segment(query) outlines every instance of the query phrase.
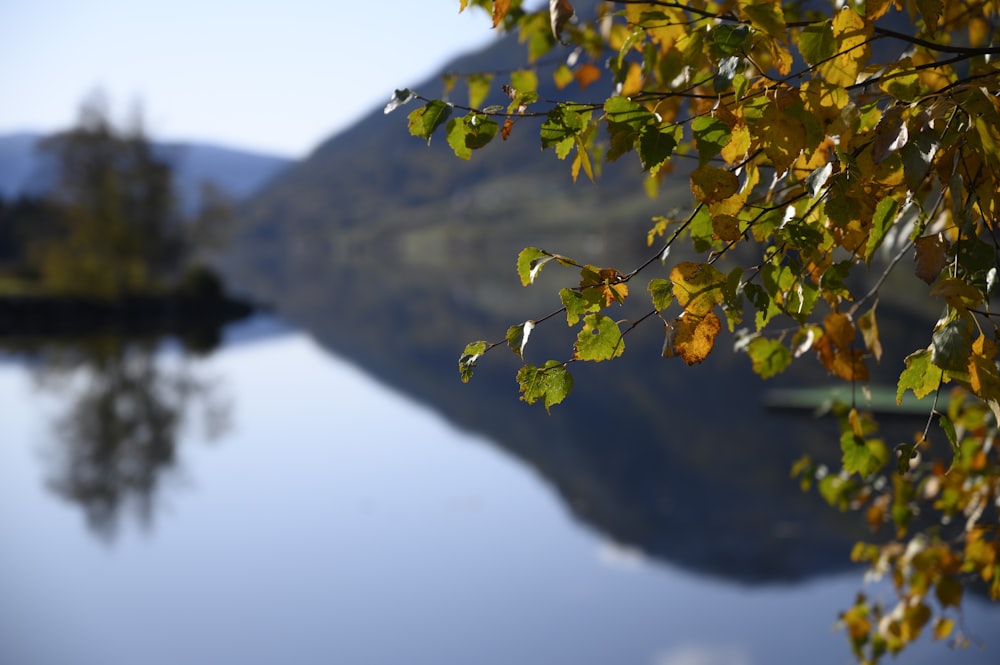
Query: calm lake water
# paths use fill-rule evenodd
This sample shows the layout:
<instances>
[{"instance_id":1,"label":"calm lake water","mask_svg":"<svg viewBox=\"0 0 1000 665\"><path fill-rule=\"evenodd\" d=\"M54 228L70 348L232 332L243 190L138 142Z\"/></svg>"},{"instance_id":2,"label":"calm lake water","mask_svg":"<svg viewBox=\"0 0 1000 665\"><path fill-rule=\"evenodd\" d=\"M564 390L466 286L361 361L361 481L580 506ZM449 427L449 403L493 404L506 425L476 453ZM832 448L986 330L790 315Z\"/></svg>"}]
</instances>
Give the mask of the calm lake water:
<instances>
[{"instance_id":1,"label":"calm lake water","mask_svg":"<svg viewBox=\"0 0 1000 665\"><path fill-rule=\"evenodd\" d=\"M458 429L417 402L376 382L351 364L326 352L306 335L292 331L232 345L196 362L168 349L147 360L137 359L125 375L155 384L162 403L182 404L185 417L174 447L168 441L135 459L117 459L119 479L135 479L134 490L109 499L66 435L92 432L94 423L80 413L101 407L87 369L64 370L55 378L19 361L0 361L0 663L7 665L262 665L323 663L465 665L689 665L840 664L852 662L845 637L833 629L837 612L850 603L861 584L860 571L814 577L800 583L746 585L689 573L614 542L578 520L544 479L482 438ZM985 650L952 651L944 644L928 644L891 663L1000 663L1000 611L969 598L964 619L967 631L989 642ZM121 408L158 414L162 425L172 415L150 406L148 395Z\"/></svg>"}]
</instances>

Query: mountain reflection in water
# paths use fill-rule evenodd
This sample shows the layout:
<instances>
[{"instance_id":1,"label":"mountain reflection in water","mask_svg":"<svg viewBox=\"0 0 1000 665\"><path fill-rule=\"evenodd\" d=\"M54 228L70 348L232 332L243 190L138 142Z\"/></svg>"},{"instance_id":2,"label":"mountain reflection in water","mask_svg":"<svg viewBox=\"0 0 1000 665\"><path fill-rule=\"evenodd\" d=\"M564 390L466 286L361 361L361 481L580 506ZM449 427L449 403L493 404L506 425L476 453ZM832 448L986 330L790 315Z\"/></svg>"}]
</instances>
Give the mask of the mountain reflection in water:
<instances>
[{"instance_id":1,"label":"mountain reflection in water","mask_svg":"<svg viewBox=\"0 0 1000 665\"><path fill-rule=\"evenodd\" d=\"M0 533L0 662L39 665L148 665L230 663L269 665L282 663L579 664L679 665L692 662L734 665L807 662L832 665L850 662L845 639L830 630L837 612L859 586L858 576L819 577L794 585L745 586L689 574L567 517L567 506L553 497L551 479L531 473L484 438L462 432L411 399L371 380L343 359L326 354L304 334L293 334L226 348L199 363L196 374L215 377L232 402L231 429L212 447L201 429L180 430L173 463L183 468L185 485L155 494L155 527L143 535L124 522L110 548L80 527L79 511L54 498L41 481L46 472L32 454L53 431L40 413L66 414L60 395L33 392L30 370L0 365L0 396L6 412L0 428ZM930 663L943 654L955 663L989 663L978 649L956 655L937 644L900 662ZM967 622L983 635L996 620L971 598ZM608 487L594 487L589 503L599 505ZM572 467L571 451L556 440L556 447ZM156 363L176 363L169 352L158 354ZM694 505L693 512L714 513L716 508ZM677 527L674 538L691 538ZM25 405L8 413L7 404Z\"/></svg>"}]
</instances>

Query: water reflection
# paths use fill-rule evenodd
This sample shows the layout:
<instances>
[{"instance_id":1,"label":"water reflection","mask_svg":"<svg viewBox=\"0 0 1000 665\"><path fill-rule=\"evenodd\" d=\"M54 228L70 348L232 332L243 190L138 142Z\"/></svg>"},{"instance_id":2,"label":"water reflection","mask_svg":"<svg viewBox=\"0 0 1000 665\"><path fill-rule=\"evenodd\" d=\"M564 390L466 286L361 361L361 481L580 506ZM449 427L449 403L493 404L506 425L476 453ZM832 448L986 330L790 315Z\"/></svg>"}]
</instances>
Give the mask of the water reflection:
<instances>
[{"instance_id":1,"label":"water reflection","mask_svg":"<svg viewBox=\"0 0 1000 665\"><path fill-rule=\"evenodd\" d=\"M198 370L199 357L188 347L178 347L166 354L159 338L128 338L110 335L54 343L36 342L20 351L29 353L36 388L53 397L60 406L50 426L51 439L46 447L47 487L64 499L80 506L92 531L102 539L113 540L124 515L131 515L143 526L149 528L156 512L156 502L167 479L178 467L178 444L185 426L200 425L211 439L220 435L227 429L230 407L217 383Z\"/></svg>"}]
</instances>

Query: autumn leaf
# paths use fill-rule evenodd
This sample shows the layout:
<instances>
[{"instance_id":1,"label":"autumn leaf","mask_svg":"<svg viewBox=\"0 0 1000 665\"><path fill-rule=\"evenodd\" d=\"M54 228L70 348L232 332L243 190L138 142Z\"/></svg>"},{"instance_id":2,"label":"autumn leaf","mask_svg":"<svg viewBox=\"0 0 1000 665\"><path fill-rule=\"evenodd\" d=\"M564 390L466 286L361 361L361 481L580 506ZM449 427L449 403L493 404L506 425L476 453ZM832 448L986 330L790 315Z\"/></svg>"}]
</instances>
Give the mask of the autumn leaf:
<instances>
[{"instance_id":1,"label":"autumn leaf","mask_svg":"<svg viewBox=\"0 0 1000 665\"><path fill-rule=\"evenodd\" d=\"M672 322L671 337L668 344L664 345L664 357L680 356L687 365L700 364L712 351L715 339L721 330L721 320L712 311L701 317L691 316L686 313Z\"/></svg>"},{"instance_id":2,"label":"autumn leaf","mask_svg":"<svg viewBox=\"0 0 1000 665\"><path fill-rule=\"evenodd\" d=\"M854 340L855 334L855 328L853 323L848 315L840 313L829 313L824 320L824 326L826 333L836 346L841 349L848 348Z\"/></svg>"},{"instance_id":3,"label":"autumn leaf","mask_svg":"<svg viewBox=\"0 0 1000 665\"><path fill-rule=\"evenodd\" d=\"M984 335L980 335L973 343L972 352L968 360L968 371L970 379L970 386L974 394L986 401L1000 401L1000 372L997 368L996 361L998 350L996 343Z\"/></svg>"},{"instance_id":4,"label":"autumn leaf","mask_svg":"<svg viewBox=\"0 0 1000 665\"><path fill-rule=\"evenodd\" d=\"M852 9L846 7L839 11L833 19L831 27L831 34L833 42L832 58L819 64L819 70L824 79L834 85L846 87L854 84L861 70L870 58L871 50L869 43L873 35L872 24L859 15Z\"/></svg>"},{"instance_id":5,"label":"autumn leaf","mask_svg":"<svg viewBox=\"0 0 1000 665\"><path fill-rule=\"evenodd\" d=\"M581 90L584 90L592 84L600 80L602 75L601 70L592 64L588 63L584 63L578 67L573 71L573 77L577 82Z\"/></svg>"},{"instance_id":6,"label":"autumn leaf","mask_svg":"<svg viewBox=\"0 0 1000 665\"><path fill-rule=\"evenodd\" d=\"M915 248L916 275L927 284L933 283L947 264L948 260L947 256L948 244L939 234L925 236L917 239L914 244Z\"/></svg>"},{"instance_id":7,"label":"autumn leaf","mask_svg":"<svg viewBox=\"0 0 1000 665\"><path fill-rule=\"evenodd\" d=\"M866 348L878 362L882 355L882 346L880 341L878 327L876 317L876 306L873 306L870 310L858 318L857 327L861 331Z\"/></svg>"},{"instance_id":8,"label":"autumn leaf","mask_svg":"<svg viewBox=\"0 0 1000 665\"><path fill-rule=\"evenodd\" d=\"M682 262L674 267L670 274L670 278L673 283L673 293L678 302L690 316L701 317L708 313L717 305L724 301L724 292L727 282L727 277L711 265L691 262Z\"/></svg>"},{"instance_id":9,"label":"autumn leaf","mask_svg":"<svg viewBox=\"0 0 1000 665\"><path fill-rule=\"evenodd\" d=\"M738 191L739 187L739 181L735 174L725 169L709 165L702 165L693 171L690 177L692 194L699 200L706 203L724 200Z\"/></svg>"},{"instance_id":10,"label":"autumn leaf","mask_svg":"<svg viewBox=\"0 0 1000 665\"><path fill-rule=\"evenodd\" d=\"M492 14L493 22L492 28L496 28L500 24L510 8L511 0L493 0L493 10Z\"/></svg>"}]
</instances>

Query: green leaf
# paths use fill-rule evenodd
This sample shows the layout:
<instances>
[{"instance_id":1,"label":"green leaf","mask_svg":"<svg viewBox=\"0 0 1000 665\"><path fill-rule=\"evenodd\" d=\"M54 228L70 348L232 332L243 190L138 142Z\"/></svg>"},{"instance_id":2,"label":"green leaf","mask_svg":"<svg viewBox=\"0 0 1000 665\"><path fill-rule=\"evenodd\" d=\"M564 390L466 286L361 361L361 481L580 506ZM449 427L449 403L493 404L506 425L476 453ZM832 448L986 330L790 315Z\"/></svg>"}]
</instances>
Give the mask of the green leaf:
<instances>
[{"instance_id":1,"label":"green leaf","mask_svg":"<svg viewBox=\"0 0 1000 665\"><path fill-rule=\"evenodd\" d=\"M743 269L738 266L733 268L727 276L726 286L723 289L723 308L725 312L729 331L733 332L736 326L742 322L744 305L743 295L742 280L744 273Z\"/></svg>"},{"instance_id":2,"label":"green leaf","mask_svg":"<svg viewBox=\"0 0 1000 665\"><path fill-rule=\"evenodd\" d=\"M569 394L573 387L573 379L564 364L550 359L541 368L528 365L523 366L518 372L516 377L520 387L521 399L527 403L532 404L541 399L548 413L551 406L561 403Z\"/></svg>"},{"instance_id":3,"label":"green leaf","mask_svg":"<svg viewBox=\"0 0 1000 665\"><path fill-rule=\"evenodd\" d=\"M584 319L584 325L580 332L574 345L574 359L599 362L620 356L624 350L624 343L621 332L617 323L609 317L599 314L588 314Z\"/></svg>"},{"instance_id":4,"label":"green leaf","mask_svg":"<svg viewBox=\"0 0 1000 665\"><path fill-rule=\"evenodd\" d=\"M944 413L938 413L938 423L942 430L945 434L949 441L955 454L958 454L959 449L957 433L953 422Z\"/></svg>"},{"instance_id":5,"label":"green leaf","mask_svg":"<svg viewBox=\"0 0 1000 665\"><path fill-rule=\"evenodd\" d=\"M646 125L639 133L639 156L644 170L655 172L672 154L677 145L677 141L679 133L679 127L671 126L664 128L653 125Z\"/></svg>"},{"instance_id":6,"label":"green leaf","mask_svg":"<svg viewBox=\"0 0 1000 665\"><path fill-rule=\"evenodd\" d=\"M607 121L612 124L628 126L637 132L644 126L655 120L655 115L645 107L625 97L618 96L609 98L605 103L604 108Z\"/></svg>"},{"instance_id":7,"label":"green leaf","mask_svg":"<svg viewBox=\"0 0 1000 665\"><path fill-rule=\"evenodd\" d=\"M604 296L602 292L596 289L585 289L581 291L567 288L563 288L559 293L560 299L566 309L568 326L574 326L587 313L600 311L603 307L604 301Z\"/></svg>"},{"instance_id":8,"label":"green leaf","mask_svg":"<svg viewBox=\"0 0 1000 665\"><path fill-rule=\"evenodd\" d=\"M488 344L484 341L477 341L468 344L459 359L459 369L461 377L463 383L467 383L471 378L478 358L486 351Z\"/></svg>"},{"instance_id":9,"label":"green leaf","mask_svg":"<svg viewBox=\"0 0 1000 665\"><path fill-rule=\"evenodd\" d=\"M900 206L898 201L891 197L886 197L879 202L874 213L865 252L865 260L869 265L872 258L884 239L887 232L892 226L895 221Z\"/></svg>"},{"instance_id":10,"label":"green leaf","mask_svg":"<svg viewBox=\"0 0 1000 665\"><path fill-rule=\"evenodd\" d=\"M730 139L731 131L728 125L717 118L706 116L699 116L692 121L691 128L695 138L698 152L700 165L705 165L713 158L719 155Z\"/></svg>"},{"instance_id":11,"label":"green leaf","mask_svg":"<svg viewBox=\"0 0 1000 665\"><path fill-rule=\"evenodd\" d=\"M562 105L557 105L548 114L546 121L542 124L540 132L542 147L544 149L557 145L557 151L561 159L565 158L573 144L573 139L585 129L586 123L582 115L569 109Z\"/></svg>"},{"instance_id":12,"label":"green leaf","mask_svg":"<svg viewBox=\"0 0 1000 665\"><path fill-rule=\"evenodd\" d=\"M823 24L806 26L801 32L799 40L799 50L804 60L810 65L815 66L821 61L828 59L835 54L837 44L833 34L832 25L829 21Z\"/></svg>"},{"instance_id":13,"label":"green leaf","mask_svg":"<svg viewBox=\"0 0 1000 665\"><path fill-rule=\"evenodd\" d=\"M762 337L756 337L748 344L747 351L752 361L753 371L763 379L768 379L782 372L791 364L792 358L791 351L779 341Z\"/></svg>"},{"instance_id":14,"label":"green leaf","mask_svg":"<svg viewBox=\"0 0 1000 665\"><path fill-rule=\"evenodd\" d=\"M446 127L447 141L457 156L466 160L471 158L472 150L484 147L495 137L499 130L498 123L483 114L471 113L462 118L449 120Z\"/></svg>"},{"instance_id":15,"label":"green leaf","mask_svg":"<svg viewBox=\"0 0 1000 665\"><path fill-rule=\"evenodd\" d=\"M452 106L440 100L434 100L411 112L408 117L408 124L411 135L426 139L429 144L432 133L440 126L445 123L452 113Z\"/></svg>"},{"instance_id":16,"label":"green leaf","mask_svg":"<svg viewBox=\"0 0 1000 665\"><path fill-rule=\"evenodd\" d=\"M532 331L535 325L534 321L529 320L521 324L510 327L507 332L506 339L508 345L514 353L523 359L523 352Z\"/></svg>"},{"instance_id":17,"label":"green leaf","mask_svg":"<svg viewBox=\"0 0 1000 665\"><path fill-rule=\"evenodd\" d=\"M737 55L743 53L749 44L751 30L746 24L726 23L714 27L712 31L713 44L717 53L722 57Z\"/></svg>"},{"instance_id":18,"label":"green leaf","mask_svg":"<svg viewBox=\"0 0 1000 665\"><path fill-rule=\"evenodd\" d=\"M929 348L912 354L905 359L906 368L901 372L897 386L897 404L902 404L902 396L906 390L911 390L916 398L920 399L936 391L942 383L943 377L943 371L931 362L931 352Z\"/></svg>"},{"instance_id":19,"label":"green leaf","mask_svg":"<svg viewBox=\"0 0 1000 665\"><path fill-rule=\"evenodd\" d=\"M969 325L964 318L956 317L937 329L932 335L931 362L939 368L954 372L966 372L972 352L972 339Z\"/></svg>"},{"instance_id":20,"label":"green leaf","mask_svg":"<svg viewBox=\"0 0 1000 665\"><path fill-rule=\"evenodd\" d=\"M663 279L652 279L649 283L647 287L651 295L654 308L658 311L662 311L668 308L673 301L673 285L669 280Z\"/></svg>"},{"instance_id":21,"label":"green leaf","mask_svg":"<svg viewBox=\"0 0 1000 665\"><path fill-rule=\"evenodd\" d=\"M529 247L522 250L519 255L517 261L517 271L523 286L527 286L533 283L543 265L555 257L535 247Z\"/></svg>"},{"instance_id":22,"label":"green leaf","mask_svg":"<svg viewBox=\"0 0 1000 665\"><path fill-rule=\"evenodd\" d=\"M863 477L867 477L879 470L888 461L888 451L883 442L879 440L867 440L848 430L841 435L842 462L844 470L849 473L856 473Z\"/></svg>"},{"instance_id":23,"label":"green leaf","mask_svg":"<svg viewBox=\"0 0 1000 665\"><path fill-rule=\"evenodd\" d=\"M488 95L493 78L493 74L483 73L475 73L468 76L467 80L469 100L469 106L472 108L478 108L485 100Z\"/></svg>"}]
</instances>

